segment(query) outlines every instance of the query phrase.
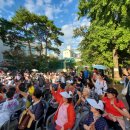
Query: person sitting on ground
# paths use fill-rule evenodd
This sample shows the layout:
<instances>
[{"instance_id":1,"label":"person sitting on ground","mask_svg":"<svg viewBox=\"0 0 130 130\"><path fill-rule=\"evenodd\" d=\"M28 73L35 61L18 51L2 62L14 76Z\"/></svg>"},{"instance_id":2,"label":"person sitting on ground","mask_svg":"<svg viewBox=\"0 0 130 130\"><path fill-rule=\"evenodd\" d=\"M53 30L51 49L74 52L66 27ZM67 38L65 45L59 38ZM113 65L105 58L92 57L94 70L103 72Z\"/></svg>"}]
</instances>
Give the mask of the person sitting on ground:
<instances>
[{"instance_id":1,"label":"person sitting on ground","mask_svg":"<svg viewBox=\"0 0 130 130\"><path fill-rule=\"evenodd\" d=\"M91 109L90 107L90 111L87 116L84 122L83 128L85 129L83 130L108 130L108 126L106 121L102 116L104 110L104 106L102 101L101 100L97 101L94 99L87 99L87 101L90 105Z\"/></svg>"},{"instance_id":2,"label":"person sitting on ground","mask_svg":"<svg viewBox=\"0 0 130 130\"><path fill-rule=\"evenodd\" d=\"M117 90L113 88L108 88L107 91L106 95L102 100L105 106L105 112L104 116L109 126L114 128L114 130L125 130L125 122L123 117L125 116L126 117L130 119L130 116L123 102L117 98L118 94Z\"/></svg>"}]
</instances>

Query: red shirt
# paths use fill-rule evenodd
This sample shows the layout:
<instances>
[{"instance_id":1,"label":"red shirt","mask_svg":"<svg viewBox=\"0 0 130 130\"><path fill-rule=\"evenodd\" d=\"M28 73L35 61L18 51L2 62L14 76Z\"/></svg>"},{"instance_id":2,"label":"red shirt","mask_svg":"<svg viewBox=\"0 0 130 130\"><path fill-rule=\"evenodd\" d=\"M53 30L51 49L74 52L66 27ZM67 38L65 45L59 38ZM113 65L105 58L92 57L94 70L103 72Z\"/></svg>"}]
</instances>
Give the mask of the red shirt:
<instances>
[{"instance_id":1,"label":"red shirt","mask_svg":"<svg viewBox=\"0 0 130 130\"><path fill-rule=\"evenodd\" d=\"M103 100L105 106L105 110L106 112L111 114L115 116L124 116L114 108L112 104L111 106L111 102L109 98L105 97L101 100ZM120 100L117 101L116 98L114 102L115 106L116 106L121 109L124 109L125 107L124 103Z\"/></svg>"},{"instance_id":2,"label":"red shirt","mask_svg":"<svg viewBox=\"0 0 130 130\"><path fill-rule=\"evenodd\" d=\"M73 104L71 102L67 108L67 116L68 120L64 125L64 130L72 129L75 123L76 115ZM55 115L54 116L54 121L56 121L58 116L59 109L63 103L63 101L61 101L60 106L59 104L58 110L57 110Z\"/></svg>"},{"instance_id":3,"label":"red shirt","mask_svg":"<svg viewBox=\"0 0 130 130\"><path fill-rule=\"evenodd\" d=\"M51 92L55 100L59 103L61 102L62 98L62 97L60 93L65 91L66 90L59 89L55 92L53 89Z\"/></svg>"}]
</instances>

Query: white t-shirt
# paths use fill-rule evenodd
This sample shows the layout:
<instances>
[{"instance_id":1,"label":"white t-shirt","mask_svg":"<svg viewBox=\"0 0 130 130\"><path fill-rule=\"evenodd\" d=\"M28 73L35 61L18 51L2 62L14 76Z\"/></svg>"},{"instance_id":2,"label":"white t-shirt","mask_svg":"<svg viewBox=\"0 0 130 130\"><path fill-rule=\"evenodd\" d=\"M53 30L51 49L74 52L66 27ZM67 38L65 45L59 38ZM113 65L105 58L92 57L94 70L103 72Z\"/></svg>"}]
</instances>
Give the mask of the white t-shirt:
<instances>
[{"instance_id":1,"label":"white t-shirt","mask_svg":"<svg viewBox=\"0 0 130 130\"><path fill-rule=\"evenodd\" d=\"M65 77L61 76L60 81L61 79L61 83L65 83Z\"/></svg>"},{"instance_id":2,"label":"white t-shirt","mask_svg":"<svg viewBox=\"0 0 130 130\"><path fill-rule=\"evenodd\" d=\"M16 99L11 99L13 100L6 100L2 105L1 103L0 116L0 127L7 121L11 118L10 117L11 113L15 112L17 110L19 103Z\"/></svg>"},{"instance_id":3,"label":"white t-shirt","mask_svg":"<svg viewBox=\"0 0 130 130\"><path fill-rule=\"evenodd\" d=\"M95 83L95 92L99 95L103 95L103 94L107 89L107 84L105 80L101 81L100 82L98 78Z\"/></svg>"},{"instance_id":4,"label":"white t-shirt","mask_svg":"<svg viewBox=\"0 0 130 130\"><path fill-rule=\"evenodd\" d=\"M2 110L0 110L0 112L6 111L13 112L17 110L19 103L17 99L13 99L11 100L7 100L3 103Z\"/></svg>"}]
</instances>

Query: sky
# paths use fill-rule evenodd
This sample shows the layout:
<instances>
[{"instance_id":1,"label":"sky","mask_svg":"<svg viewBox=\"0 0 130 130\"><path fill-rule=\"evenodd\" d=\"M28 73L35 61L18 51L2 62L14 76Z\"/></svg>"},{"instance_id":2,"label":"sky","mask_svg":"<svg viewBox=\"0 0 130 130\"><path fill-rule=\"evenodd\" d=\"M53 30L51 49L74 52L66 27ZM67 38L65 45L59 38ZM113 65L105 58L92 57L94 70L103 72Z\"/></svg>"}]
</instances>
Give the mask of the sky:
<instances>
[{"instance_id":1,"label":"sky","mask_svg":"<svg viewBox=\"0 0 130 130\"><path fill-rule=\"evenodd\" d=\"M78 11L78 0L0 0L0 17L10 20L12 16L14 16L16 10L20 8L21 6L26 8L31 12L41 15L46 15L49 19L54 21L54 23L58 28L59 26L64 34L65 35L61 38L63 42L62 47L61 45L60 50L64 50L68 45L70 45L72 49L76 49L78 46L78 45L82 39L81 37L75 38L73 38L73 29L77 28L75 27L85 26L83 25L89 26L90 24L89 20L86 18L85 17L79 20L77 19L78 17L77 13Z\"/></svg>"}]
</instances>

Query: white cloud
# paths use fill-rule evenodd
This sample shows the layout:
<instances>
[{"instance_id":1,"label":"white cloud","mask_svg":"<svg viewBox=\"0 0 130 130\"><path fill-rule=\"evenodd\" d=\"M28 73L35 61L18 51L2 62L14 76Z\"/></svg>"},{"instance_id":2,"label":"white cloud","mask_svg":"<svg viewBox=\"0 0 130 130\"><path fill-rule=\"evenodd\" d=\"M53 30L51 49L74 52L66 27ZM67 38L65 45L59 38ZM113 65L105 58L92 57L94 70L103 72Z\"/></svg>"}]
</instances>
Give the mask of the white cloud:
<instances>
[{"instance_id":1,"label":"white cloud","mask_svg":"<svg viewBox=\"0 0 130 130\"><path fill-rule=\"evenodd\" d=\"M6 7L12 7L10 6L14 5L14 0L0 0L0 9L4 9Z\"/></svg>"},{"instance_id":2,"label":"white cloud","mask_svg":"<svg viewBox=\"0 0 130 130\"><path fill-rule=\"evenodd\" d=\"M36 3L37 6L42 6L43 4L43 0L37 0Z\"/></svg>"},{"instance_id":3,"label":"white cloud","mask_svg":"<svg viewBox=\"0 0 130 130\"><path fill-rule=\"evenodd\" d=\"M37 1L31 0L26 0L25 5L24 6L30 11L36 13L45 14L49 19L53 19L55 15L56 15L63 11L60 6L57 7L53 5L52 5L51 1L52 2L51 0L35 0Z\"/></svg>"},{"instance_id":4,"label":"white cloud","mask_svg":"<svg viewBox=\"0 0 130 130\"><path fill-rule=\"evenodd\" d=\"M74 22L73 20L72 24L67 24L62 26L62 31L64 34L63 38L62 38L64 43L61 48L62 49L66 48L66 47L69 43L73 48L77 48L77 47L81 41L82 41L83 37L79 37L75 38L73 37L74 35L73 29L74 31L74 29L79 27L82 26L89 26L90 24L89 20L86 18L80 19L82 20L77 20L77 15L75 15Z\"/></svg>"},{"instance_id":5,"label":"white cloud","mask_svg":"<svg viewBox=\"0 0 130 130\"><path fill-rule=\"evenodd\" d=\"M66 0L67 5L68 4L72 2L74 0Z\"/></svg>"},{"instance_id":6,"label":"white cloud","mask_svg":"<svg viewBox=\"0 0 130 130\"><path fill-rule=\"evenodd\" d=\"M35 12L36 11L36 7L34 2L32 1L34 0L26 0L25 4L25 8L26 8L31 12Z\"/></svg>"},{"instance_id":7,"label":"white cloud","mask_svg":"<svg viewBox=\"0 0 130 130\"><path fill-rule=\"evenodd\" d=\"M51 0L45 0L43 1L47 4L50 4L51 2Z\"/></svg>"},{"instance_id":8,"label":"white cloud","mask_svg":"<svg viewBox=\"0 0 130 130\"><path fill-rule=\"evenodd\" d=\"M53 8L48 6L45 8L45 14L48 18L53 19Z\"/></svg>"},{"instance_id":9,"label":"white cloud","mask_svg":"<svg viewBox=\"0 0 130 130\"><path fill-rule=\"evenodd\" d=\"M55 16L63 11L60 7L58 7L51 5L49 5L45 7L45 14L49 19L53 19L54 17Z\"/></svg>"},{"instance_id":10,"label":"white cloud","mask_svg":"<svg viewBox=\"0 0 130 130\"><path fill-rule=\"evenodd\" d=\"M64 0L62 4L65 6L66 6L73 2L73 0Z\"/></svg>"},{"instance_id":11,"label":"white cloud","mask_svg":"<svg viewBox=\"0 0 130 130\"><path fill-rule=\"evenodd\" d=\"M64 34L63 38L65 43L71 42L73 35L73 28L72 24L67 24L69 25L63 25L62 27L62 31Z\"/></svg>"},{"instance_id":12,"label":"white cloud","mask_svg":"<svg viewBox=\"0 0 130 130\"><path fill-rule=\"evenodd\" d=\"M12 6L14 4L14 0L4 0L8 3L5 3L9 6Z\"/></svg>"}]
</instances>

